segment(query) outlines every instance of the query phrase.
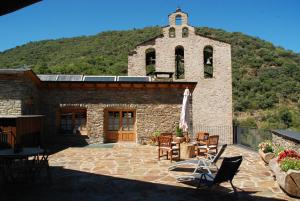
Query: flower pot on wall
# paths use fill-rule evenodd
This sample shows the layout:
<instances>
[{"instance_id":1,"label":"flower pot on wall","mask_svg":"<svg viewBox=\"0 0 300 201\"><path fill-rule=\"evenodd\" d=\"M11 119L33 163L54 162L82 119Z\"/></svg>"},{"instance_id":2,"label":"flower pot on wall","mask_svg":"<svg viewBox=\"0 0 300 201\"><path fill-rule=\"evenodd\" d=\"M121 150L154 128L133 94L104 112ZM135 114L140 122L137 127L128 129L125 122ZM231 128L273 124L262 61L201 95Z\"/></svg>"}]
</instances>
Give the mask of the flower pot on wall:
<instances>
[{"instance_id":1,"label":"flower pot on wall","mask_svg":"<svg viewBox=\"0 0 300 201\"><path fill-rule=\"evenodd\" d=\"M277 182L282 189L289 195L295 197L299 197L300 199L300 171L298 170L291 170L291 169L286 172L282 171L277 161L277 158L274 158L270 160L269 165L270 168L273 172L276 178Z\"/></svg>"},{"instance_id":2,"label":"flower pot on wall","mask_svg":"<svg viewBox=\"0 0 300 201\"><path fill-rule=\"evenodd\" d=\"M269 161L274 158L275 158L275 154L270 152L266 153L264 153L260 148L258 152L262 159L265 163L269 164Z\"/></svg>"}]
</instances>

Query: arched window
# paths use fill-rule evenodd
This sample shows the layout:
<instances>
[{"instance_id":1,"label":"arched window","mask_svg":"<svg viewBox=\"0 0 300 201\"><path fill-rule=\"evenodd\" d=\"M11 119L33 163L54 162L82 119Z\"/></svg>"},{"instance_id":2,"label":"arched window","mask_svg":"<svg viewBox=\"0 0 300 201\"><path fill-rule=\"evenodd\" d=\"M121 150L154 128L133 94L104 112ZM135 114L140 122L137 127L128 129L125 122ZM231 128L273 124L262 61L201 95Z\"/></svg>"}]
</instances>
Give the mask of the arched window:
<instances>
[{"instance_id":1,"label":"arched window","mask_svg":"<svg viewBox=\"0 0 300 201\"><path fill-rule=\"evenodd\" d=\"M182 30L182 37L184 38L188 37L189 33L189 31L187 27L184 27Z\"/></svg>"},{"instance_id":2,"label":"arched window","mask_svg":"<svg viewBox=\"0 0 300 201\"><path fill-rule=\"evenodd\" d=\"M185 73L184 70L184 48L181 46L177 46L175 49L175 78L178 79L184 79L185 75L183 74Z\"/></svg>"},{"instance_id":3,"label":"arched window","mask_svg":"<svg viewBox=\"0 0 300 201\"><path fill-rule=\"evenodd\" d=\"M182 23L182 19L181 15L176 15L175 19L176 25L181 25Z\"/></svg>"},{"instance_id":4,"label":"arched window","mask_svg":"<svg viewBox=\"0 0 300 201\"><path fill-rule=\"evenodd\" d=\"M169 30L169 37L171 38L175 38L176 37L175 28L173 27L172 26Z\"/></svg>"},{"instance_id":5,"label":"arched window","mask_svg":"<svg viewBox=\"0 0 300 201\"><path fill-rule=\"evenodd\" d=\"M155 71L156 55L155 49L154 48L151 48L147 49L145 53L146 57L145 59L146 65L146 75L152 75Z\"/></svg>"},{"instance_id":6,"label":"arched window","mask_svg":"<svg viewBox=\"0 0 300 201\"><path fill-rule=\"evenodd\" d=\"M204 78L212 78L213 76L213 48L210 46L205 46L204 49L203 53L204 71Z\"/></svg>"}]
</instances>

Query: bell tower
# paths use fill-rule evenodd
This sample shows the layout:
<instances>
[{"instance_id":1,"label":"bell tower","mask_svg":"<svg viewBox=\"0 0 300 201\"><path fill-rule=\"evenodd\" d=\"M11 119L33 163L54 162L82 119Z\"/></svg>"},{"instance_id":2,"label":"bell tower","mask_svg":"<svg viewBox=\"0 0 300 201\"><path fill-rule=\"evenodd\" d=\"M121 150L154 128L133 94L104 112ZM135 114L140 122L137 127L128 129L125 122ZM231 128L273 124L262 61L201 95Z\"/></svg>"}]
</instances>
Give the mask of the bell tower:
<instances>
[{"instance_id":1,"label":"bell tower","mask_svg":"<svg viewBox=\"0 0 300 201\"><path fill-rule=\"evenodd\" d=\"M184 12L179 8L177 8L175 12L169 15L169 25L172 26L186 26L188 23L188 14Z\"/></svg>"}]
</instances>

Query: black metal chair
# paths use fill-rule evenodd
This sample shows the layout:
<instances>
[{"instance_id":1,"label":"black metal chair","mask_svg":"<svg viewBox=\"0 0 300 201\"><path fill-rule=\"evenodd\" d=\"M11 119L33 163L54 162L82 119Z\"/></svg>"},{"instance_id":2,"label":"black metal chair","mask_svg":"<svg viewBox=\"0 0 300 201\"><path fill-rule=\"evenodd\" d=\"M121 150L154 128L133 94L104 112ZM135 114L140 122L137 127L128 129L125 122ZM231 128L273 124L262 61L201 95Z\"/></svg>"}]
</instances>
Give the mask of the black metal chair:
<instances>
[{"instance_id":1,"label":"black metal chair","mask_svg":"<svg viewBox=\"0 0 300 201\"><path fill-rule=\"evenodd\" d=\"M237 156L233 157L224 157L224 158L220 167L216 174L216 175L209 174L205 173L203 173L196 177L196 179L199 179L198 188L203 184L209 187L211 187L215 185L217 185L223 182L230 182L231 185L235 193L236 191L236 190L232 182L233 179L238 170L243 159L242 156Z\"/></svg>"}]
</instances>

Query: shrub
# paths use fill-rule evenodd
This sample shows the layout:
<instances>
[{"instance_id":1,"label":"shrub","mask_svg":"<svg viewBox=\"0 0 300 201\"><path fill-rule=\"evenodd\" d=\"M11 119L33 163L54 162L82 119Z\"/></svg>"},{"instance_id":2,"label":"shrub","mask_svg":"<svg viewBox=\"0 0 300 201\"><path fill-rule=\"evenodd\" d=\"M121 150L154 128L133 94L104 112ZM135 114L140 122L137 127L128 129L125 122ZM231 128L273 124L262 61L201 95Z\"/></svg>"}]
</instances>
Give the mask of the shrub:
<instances>
[{"instance_id":1,"label":"shrub","mask_svg":"<svg viewBox=\"0 0 300 201\"><path fill-rule=\"evenodd\" d=\"M183 137L183 133L181 128L177 125L176 128L176 136L179 137Z\"/></svg>"},{"instance_id":2,"label":"shrub","mask_svg":"<svg viewBox=\"0 0 300 201\"><path fill-rule=\"evenodd\" d=\"M290 169L295 170L300 170L300 159L291 158L287 157L288 158L283 159L280 164L281 171L282 170L286 172Z\"/></svg>"},{"instance_id":3,"label":"shrub","mask_svg":"<svg viewBox=\"0 0 300 201\"><path fill-rule=\"evenodd\" d=\"M300 153L299 155L296 151L292 150L285 150L279 154L277 162L279 162L279 163L286 158L292 158L298 160L300 160Z\"/></svg>"},{"instance_id":4,"label":"shrub","mask_svg":"<svg viewBox=\"0 0 300 201\"><path fill-rule=\"evenodd\" d=\"M153 137L159 137L161 133L160 131L154 131L152 134Z\"/></svg>"},{"instance_id":5,"label":"shrub","mask_svg":"<svg viewBox=\"0 0 300 201\"><path fill-rule=\"evenodd\" d=\"M265 140L267 141L264 141L258 145L259 149L260 149L265 153L272 153L274 152L274 148L273 143L269 140Z\"/></svg>"}]
</instances>

